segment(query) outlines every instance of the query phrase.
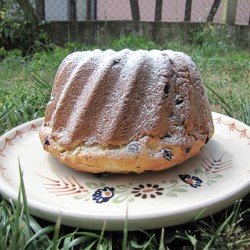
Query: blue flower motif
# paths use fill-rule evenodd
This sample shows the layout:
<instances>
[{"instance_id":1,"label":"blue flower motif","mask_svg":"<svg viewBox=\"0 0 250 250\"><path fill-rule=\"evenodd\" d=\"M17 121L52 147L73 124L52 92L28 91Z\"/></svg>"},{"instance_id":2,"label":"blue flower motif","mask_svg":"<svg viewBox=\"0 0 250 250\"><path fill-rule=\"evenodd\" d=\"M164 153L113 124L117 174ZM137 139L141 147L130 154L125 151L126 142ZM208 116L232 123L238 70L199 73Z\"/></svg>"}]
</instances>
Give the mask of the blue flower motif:
<instances>
[{"instance_id":1,"label":"blue flower motif","mask_svg":"<svg viewBox=\"0 0 250 250\"><path fill-rule=\"evenodd\" d=\"M115 188L111 187L105 187L102 189L97 189L93 195L92 194L93 200L95 200L97 204L98 203L108 202L114 195Z\"/></svg>"},{"instance_id":2,"label":"blue flower motif","mask_svg":"<svg viewBox=\"0 0 250 250\"><path fill-rule=\"evenodd\" d=\"M200 186L201 186L201 184L203 181L199 178L197 176L193 176L186 174L182 175L179 175L180 179L184 182L190 185L191 187L196 188Z\"/></svg>"}]
</instances>

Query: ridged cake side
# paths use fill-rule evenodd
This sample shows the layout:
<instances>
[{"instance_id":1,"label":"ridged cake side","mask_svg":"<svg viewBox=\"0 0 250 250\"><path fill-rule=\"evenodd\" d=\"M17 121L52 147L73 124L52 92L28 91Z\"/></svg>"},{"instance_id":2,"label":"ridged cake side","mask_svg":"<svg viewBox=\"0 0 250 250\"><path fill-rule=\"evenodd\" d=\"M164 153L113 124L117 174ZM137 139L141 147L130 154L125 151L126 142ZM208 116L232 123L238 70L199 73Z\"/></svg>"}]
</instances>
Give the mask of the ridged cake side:
<instances>
[{"instance_id":1,"label":"ridged cake side","mask_svg":"<svg viewBox=\"0 0 250 250\"><path fill-rule=\"evenodd\" d=\"M212 116L204 86L202 82L196 66L190 57L180 52L154 50L150 51L131 51L127 49L119 52L110 50L104 51L99 50L80 52L76 52L66 57L60 66L56 75L50 101L47 106L44 125L39 134L44 148L64 164L78 170L97 173L101 172L124 173L132 172L141 173L147 170L157 171L177 165L198 154L204 145L211 137L214 130Z\"/></svg>"},{"instance_id":2,"label":"ridged cake side","mask_svg":"<svg viewBox=\"0 0 250 250\"><path fill-rule=\"evenodd\" d=\"M106 147L121 146L144 137L171 138L172 135L179 135L173 137L177 144L188 143L186 139L188 135L199 138L201 134L209 137L213 128L211 114L205 91L196 67L192 60L185 54L168 50L162 51L155 50L149 51L131 51L127 49L119 52L110 50L104 51L99 50L82 52L76 52L68 56L62 63L57 72L51 98L46 110L45 125L51 128L51 137L66 149L72 149L81 144L92 145L100 145Z\"/></svg>"}]
</instances>

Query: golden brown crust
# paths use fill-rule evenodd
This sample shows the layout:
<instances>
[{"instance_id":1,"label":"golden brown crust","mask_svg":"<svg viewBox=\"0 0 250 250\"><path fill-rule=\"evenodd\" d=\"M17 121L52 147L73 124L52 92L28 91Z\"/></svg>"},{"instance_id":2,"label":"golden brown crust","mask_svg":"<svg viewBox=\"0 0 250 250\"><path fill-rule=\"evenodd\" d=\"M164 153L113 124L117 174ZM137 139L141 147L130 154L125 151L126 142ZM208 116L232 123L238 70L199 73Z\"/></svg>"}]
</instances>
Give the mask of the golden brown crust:
<instances>
[{"instance_id":1,"label":"golden brown crust","mask_svg":"<svg viewBox=\"0 0 250 250\"><path fill-rule=\"evenodd\" d=\"M128 173L133 172L138 174L147 171L157 171L169 168L182 163L192 157L196 156L200 152L204 145L209 139L211 135L208 137L204 136L197 140L193 139L193 144L188 146L176 144L170 144L159 139L146 137L138 141L133 141L132 143L118 147L108 148L104 148L98 145L93 146L81 145L72 150L68 150L62 147L49 136L51 136L50 129L46 128L47 129L40 132L40 138L45 150L49 152L57 158L62 163L79 171L82 171L96 173L104 172L119 173Z\"/></svg>"},{"instance_id":2,"label":"golden brown crust","mask_svg":"<svg viewBox=\"0 0 250 250\"><path fill-rule=\"evenodd\" d=\"M52 92L50 101L47 105L44 126L39 134L45 149L56 157L61 162L80 171L95 172L111 172L118 173L135 172L139 173L149 170L159 170L168 168L181 163L198 154L205 143L212 135L214 130L212 116L204 86L195 64L188 56L180 52L154 50L150 51L132 51L127 49L117 52L111 50L103 51L98 50L72 53L64 60L58 70Z\"/></svg>"}]
</instances>

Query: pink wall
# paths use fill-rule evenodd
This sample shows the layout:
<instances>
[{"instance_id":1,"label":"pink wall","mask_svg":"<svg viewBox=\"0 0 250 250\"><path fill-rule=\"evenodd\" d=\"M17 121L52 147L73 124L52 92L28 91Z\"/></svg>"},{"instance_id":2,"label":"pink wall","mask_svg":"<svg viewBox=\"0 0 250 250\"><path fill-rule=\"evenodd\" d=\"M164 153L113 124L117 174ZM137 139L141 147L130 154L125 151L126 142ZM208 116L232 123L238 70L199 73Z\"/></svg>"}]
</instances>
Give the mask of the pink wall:
<instances>
[{"instance_id":1,"label":"pink wall","mask_svg":"<svg viewBox=\"0 0 250 250\"><path fill-rule=\"evenodd\" d=\"M97 20L130 20L132 19L129 0L97 0ZM183 21L184 19L185 4L186 0L163 0L162 21L176 22ZM213 0L193 0L191 21L196 22L205 22L213 2ZM141 21L154 21L155 5L155 0L139 0L140 12ZM250 0L238 0L237 12L236 19L236 24L240 24L247 25L248 23L250 12ZM223 7L224 1L222 1L216 14L214 20L216 22L221 22L223 14Z\"/></svg>"}]
</instances>

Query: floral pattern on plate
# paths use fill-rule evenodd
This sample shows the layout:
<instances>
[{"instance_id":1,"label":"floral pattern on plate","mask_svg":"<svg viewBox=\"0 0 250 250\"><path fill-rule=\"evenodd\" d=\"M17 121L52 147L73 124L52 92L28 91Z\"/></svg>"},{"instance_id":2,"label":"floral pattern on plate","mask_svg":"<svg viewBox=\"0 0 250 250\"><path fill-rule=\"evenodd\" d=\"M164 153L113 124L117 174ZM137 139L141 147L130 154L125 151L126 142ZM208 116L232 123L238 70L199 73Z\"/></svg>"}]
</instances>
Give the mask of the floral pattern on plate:
<instances>
[{"instance_id":1,"label":"floral pattern on plate","mask_svg":"<svg viewBox=\"0 0 250 250\"><path fill-rule=\"evenodd\" d=\"M227 122L224 120L222 116L221 117L217 117L213 118L215 124L218 125L224 125L228 127L229 129L229 131L234 131L238 133L239 135L239 139L244 138L248 141L248 145L250 145L250 133L249 135L246 128L243 129L239 129L236 122Z\"/></svg>"},{"instance_id":2,"label":"floral pattern on plate","mask_svg":"<svg viewBox=\"0 0 250 250\"><path fill-rule=\"evenodd\" d=\"M57 176L58 177L53 179L37 174L41 177L45 179L44 185L48 192L57 196L70 195L77 199L87 201L91 200L97 203L106 203L110 201L116 203L120 203L126 201L133 202L137 199L156 199L159 197L164 195L170 197L178 197L178 193L187 192L191 186L191 188L198 188L205 184L210 185L217 183L218 179L223 178L223 174L217 174L217 172L222 172L232 167L232 161L230 160L223 161L223 157L225 154L224 152L217 160L213 155L207 156L201 159L201 167L194 170L194 174L186 173L177 175L175 179L166 180L162 180L161 183L130 183L126 185L117 185L111 186L107 183L99 182L90 182L80 183L73 175L71 178L67 176L63 177Z\"/></svg>"}]
</instances>

